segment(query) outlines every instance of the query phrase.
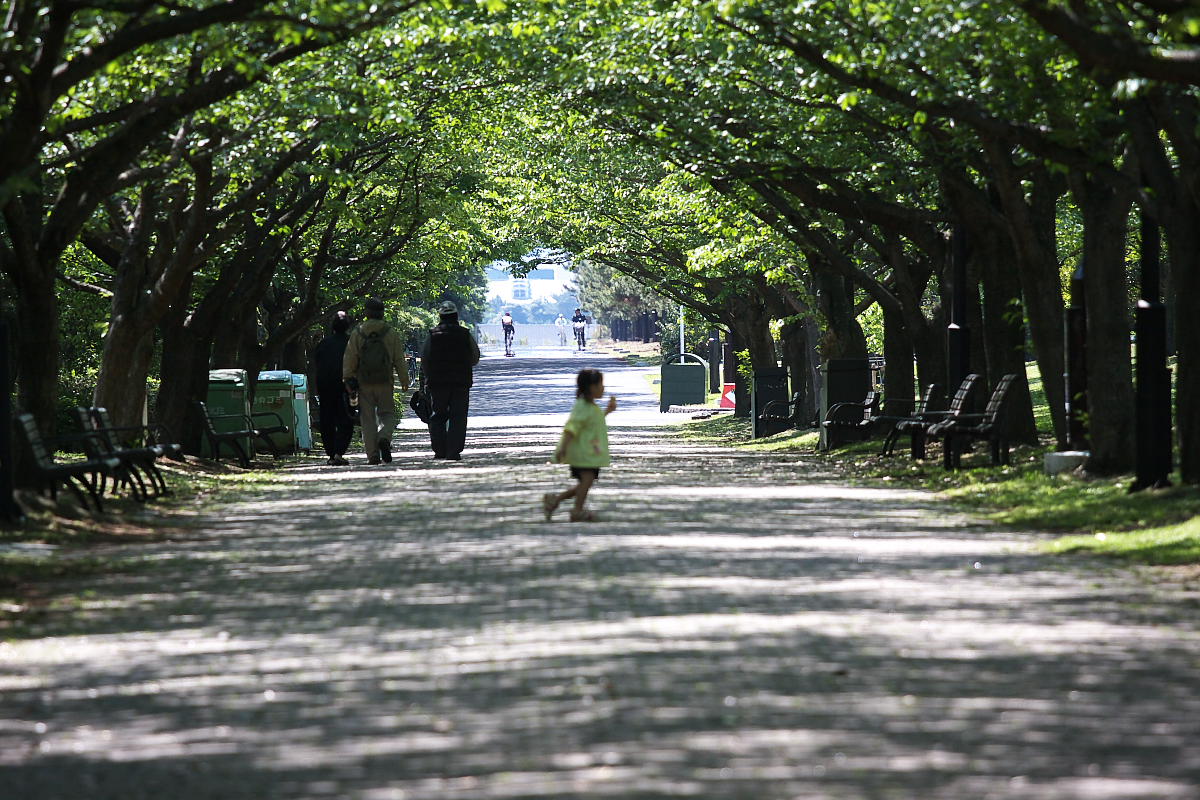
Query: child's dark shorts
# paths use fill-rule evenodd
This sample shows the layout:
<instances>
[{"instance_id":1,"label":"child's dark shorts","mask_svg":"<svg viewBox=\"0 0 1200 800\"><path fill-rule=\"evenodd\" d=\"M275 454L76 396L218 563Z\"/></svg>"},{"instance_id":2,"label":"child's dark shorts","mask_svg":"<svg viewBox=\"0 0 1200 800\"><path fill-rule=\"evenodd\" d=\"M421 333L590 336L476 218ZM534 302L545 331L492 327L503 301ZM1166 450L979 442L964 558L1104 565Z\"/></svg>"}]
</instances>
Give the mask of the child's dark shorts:
<instances>
[{"instance_id":1,"label":"child's dark shorts","mask_svg":"<svg viewBox=\"0 0 1200 800\"><path fill-rule=\"evenodd\" d=\"M570 471L571 477L575 479L580 479L584 473L591 473L593 477L593 480L598 480L600 473L600 468L595 468L577 467L571 466Z\"/></svg>"}]
</instances>

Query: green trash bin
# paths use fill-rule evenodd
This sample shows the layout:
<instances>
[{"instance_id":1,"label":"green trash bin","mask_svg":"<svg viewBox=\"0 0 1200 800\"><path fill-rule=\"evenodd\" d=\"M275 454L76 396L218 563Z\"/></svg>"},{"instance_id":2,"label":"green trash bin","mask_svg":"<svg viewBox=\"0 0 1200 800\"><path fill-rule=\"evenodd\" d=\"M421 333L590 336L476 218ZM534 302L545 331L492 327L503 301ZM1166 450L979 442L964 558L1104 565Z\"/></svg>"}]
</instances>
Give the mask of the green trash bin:
<instances>
[{"instance_id":1,"label":"green trash bin","mask_svg":"<svg viewBox=\"0 0 1200 800\"><path fill-rule=\"evenodd\" d=\"M701 363L685 363L679 364L663 363L660 369L660 412L666 413L672 405L698 405L706 402L707 368Z\"/></svg>"},{"instance_id":2,"label":"green trash bin","mask_svg":"<svg viewBox=\"0 0 1200 800\"><path fill-rule=\"evenodd\" d=\"M273 370L259 372L252 407L253 415L264 414L269 415L264 417L255 417L256 424L266 427L274 426L281 423L288 428L287 432L273 433L267 435L278 453L296 453L297 445L295 432L293 374L286 370Z\"/></svg>"},{"instance_id":3,"label":"green trash bin","mask_svg":"<svg viewBox=\"0 0 1200 800\"><path fill-rule=\"evenodd\" d=\"M250 409L245 379L245 371L240 369L219 369L210 371L206 399L206 405L209 412L215 418L214 427L217 432L224 432L245 429ZM222 457L236 457L236 452L231 443L220 444ZM253 456L252 442L248 436L240 441L248 456ZM218 455L212 452L211 445L206 436L203 447L203 454L212 459ZM221 415L238 415L237 417L222 419Z\"/></svg>"}]
</instances>

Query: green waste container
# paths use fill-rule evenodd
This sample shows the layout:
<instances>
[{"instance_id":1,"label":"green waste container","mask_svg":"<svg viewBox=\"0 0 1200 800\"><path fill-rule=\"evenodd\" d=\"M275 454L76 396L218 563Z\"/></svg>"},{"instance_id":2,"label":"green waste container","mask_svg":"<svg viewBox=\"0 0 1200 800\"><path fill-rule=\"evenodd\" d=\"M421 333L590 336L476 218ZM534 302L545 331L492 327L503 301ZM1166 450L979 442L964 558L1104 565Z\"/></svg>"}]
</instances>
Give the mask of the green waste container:
<instances>
[{"instance_id":1,"label":"green waste container","mask_svg":"<svg viewBox=\"0 0 1200 800\"><path fill-rule=\"evenodd\" d=\"M672 405L694 405L703 404L706 399L707 375L706 367L699 363L689 363L675 364L665 363L661 365L660 396L660 412L666 413Z\"/></svg>"},{"instance_id":2,"label":"green waste container","mask_svg":"<svg viewBox=\"0 0 1200 800\"><path fill-rule=\"evenodd\" d=\"M285 370L272 370L259 372L252 407L253 415L268 414L264 417L255 416L256 424L265 427L274 426L281 423L288 428L286 433L273 433L268 436L278 453L296 453L297 443L295 435L293 373Z\"/></svg>"},{"instance_id":3,"label":"green waste container","mask_svg":"<svg viewBox=\"0 0 1200 800\"><path fill-rule=\"evenodd\" d=\"M245 429L250 411L248 395L246 390L245 371L240 369L219 369L209 371L208 389L206 397L206 406L211 416L218 417L214 422L215 431L221 432ZM220 444L222 457L236 457L236 452L230 443ZM248 436L240 441L248 456L253 456L252 442ZM205 456L211 458L216 457L206 436L204 443L203 450ZM220 419L221 415L240 415L234 418Z\"/></svg>"}]
</instances>

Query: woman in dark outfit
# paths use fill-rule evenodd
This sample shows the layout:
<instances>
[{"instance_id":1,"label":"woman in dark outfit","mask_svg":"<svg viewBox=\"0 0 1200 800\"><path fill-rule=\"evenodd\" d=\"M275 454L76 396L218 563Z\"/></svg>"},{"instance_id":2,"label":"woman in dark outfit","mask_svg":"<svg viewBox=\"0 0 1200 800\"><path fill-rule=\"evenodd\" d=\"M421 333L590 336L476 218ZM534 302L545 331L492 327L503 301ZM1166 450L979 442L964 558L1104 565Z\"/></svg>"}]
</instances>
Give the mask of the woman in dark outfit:
<instances>
[{"instance_id":1,"label":"woman in dark outfit","mask_svg":"<svg viewBox=\"0 0 1200 800\"><path fill-rule=\"evenodd\" d=\"M348 461L344 457L352 438L353 422L349 414L349 400L342 377L343 358L349 338L347 332L351 323L345 311L338 311L332 323L331 333L318 344L313 353L319 409L319 426L329 465L347 465Z\"/></svg>"}]
</instances>

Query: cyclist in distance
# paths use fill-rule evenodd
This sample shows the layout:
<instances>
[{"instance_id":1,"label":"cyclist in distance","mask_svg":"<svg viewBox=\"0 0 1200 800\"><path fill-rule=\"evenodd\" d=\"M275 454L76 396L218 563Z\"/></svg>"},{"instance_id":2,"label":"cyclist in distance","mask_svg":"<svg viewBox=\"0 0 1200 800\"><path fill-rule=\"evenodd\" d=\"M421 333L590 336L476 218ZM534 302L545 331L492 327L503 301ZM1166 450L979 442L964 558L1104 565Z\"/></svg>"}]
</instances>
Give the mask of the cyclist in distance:
<instances>
[{"instance_id":1,"label":"cyclist in distance","mask_svg":"<svg viewBox=\"0 0 1200 800\"><path fill-rule=\"evenodd\" d=\"M513 318L508 310L504 310L501 319L501 323L503 331L505 347L505 356L515 356L512 346L515 336L515 326Z\"/></svg>"},{"instance_id":2,"label":"cyclist in distance","mask_svg":"<svg viewBox=\"0 0 1200 800\"><path fill-rule=\"evenodd\" d=\"M586 326L589 321L580 308L576 308L571 319L578 351L583 351L586 347Z\"/></svg>"}]
</instances>

